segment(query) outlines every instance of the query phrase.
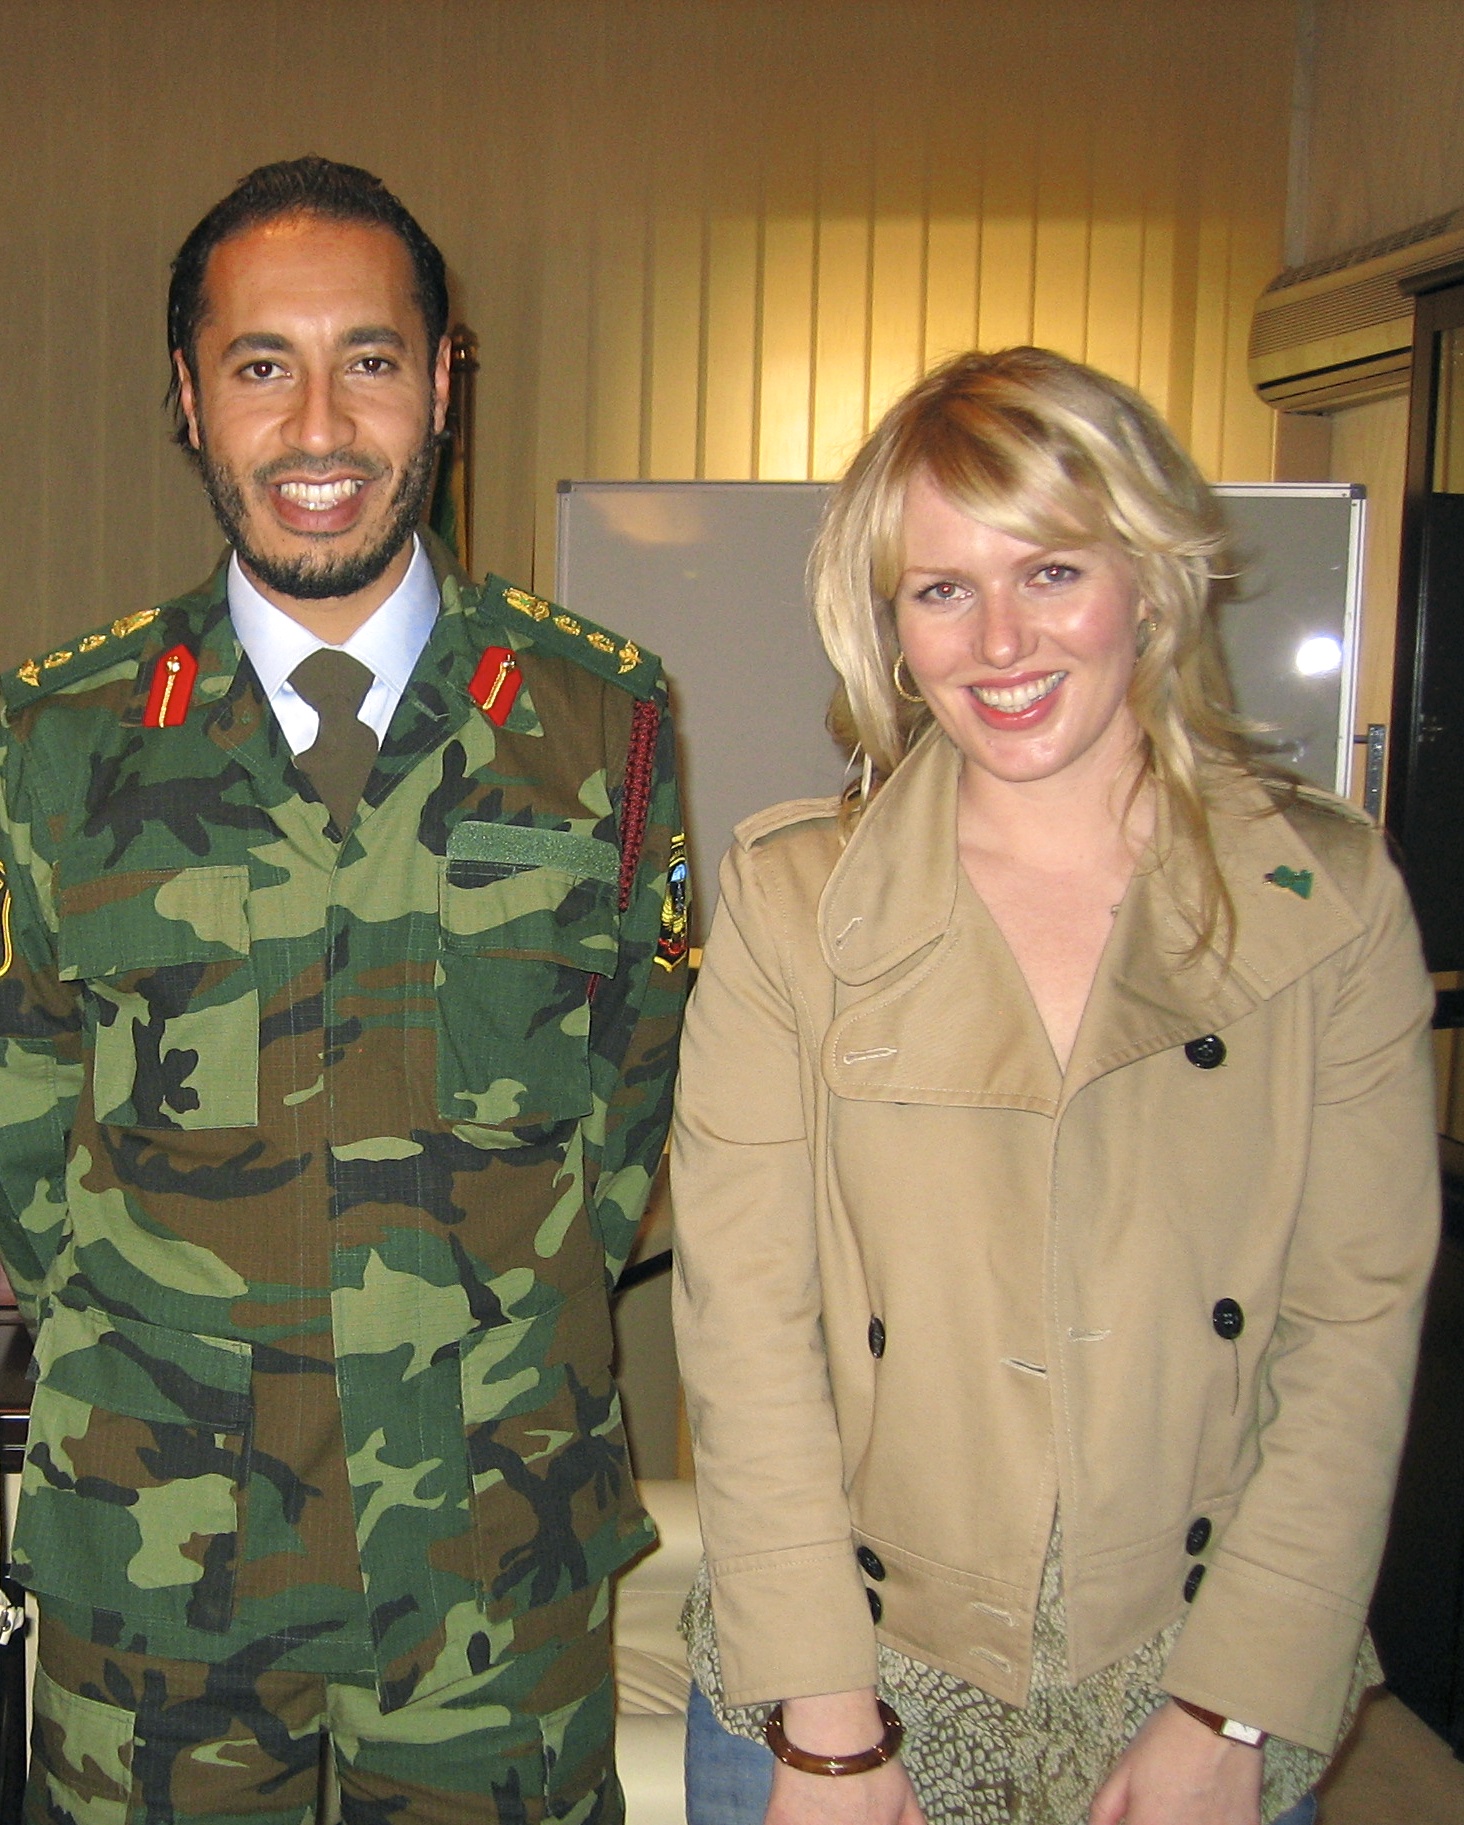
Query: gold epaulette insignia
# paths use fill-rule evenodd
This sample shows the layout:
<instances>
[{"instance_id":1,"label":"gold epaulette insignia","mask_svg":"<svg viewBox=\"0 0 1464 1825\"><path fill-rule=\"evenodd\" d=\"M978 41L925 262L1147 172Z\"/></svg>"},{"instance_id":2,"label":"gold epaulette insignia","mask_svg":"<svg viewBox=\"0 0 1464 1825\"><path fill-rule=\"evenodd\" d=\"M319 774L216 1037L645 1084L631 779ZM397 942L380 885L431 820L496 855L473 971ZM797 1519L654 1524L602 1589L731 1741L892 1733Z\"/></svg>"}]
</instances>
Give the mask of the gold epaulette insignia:
<instances>
[{"instance_id":1,"label":"gold epaulette insignia","mask_svg":"<svg viewBox=\"0 0 1464 1825\"><path fill-rule=\"evenodd\" d=\"M538 621L549 619L551 612L551 605L540 599L515 588L508 588L504 593L506 602L512 607Z\"/></svg>"},{"instance_id":2,"label":"gold epaulette insignia","mask_svg":"<svg viewBox=\"0 0 1464 1825\"><path fill-rule=\"evenodd\" d=\"M31 659L16 668L15 677L35 689L40 689L42 673L65 666L79 655L89 655L105 645L111 638L122 639L150 625L161 611L155 607L120 617L112 622L109 631L98 631L86 635L74 649L58 649L40 659Z\"/></svg>"},{"instance_id":3,"label":"gold epaulette insignia","mask_svg":"<svg viewBox=\"0 0 1464 1825\"><path fill-rule=\"evenodd\" d=\"M636 669L642 662L641 650L631 641L619 642L601 630L585 627L579 619L564 611L555 612L552 604L517 588L509 587L504 590L504 599L509 606L539 622L551 620L554 627L569 636L583 639L597 651L620 658L619 672L622 676Z\"/></svg>"},{"instance_id":4,"label":"gold epaulette insignia","mask_svg":"<svg viewBox=\"0 0 1464 1825\"><path fill-rule=\"evenodd\" d=\"M117 618L111 625L111 632L114 637L123 638L151 624L157 617L160 610L154 607Z\"/></svg>"}]
</instances>

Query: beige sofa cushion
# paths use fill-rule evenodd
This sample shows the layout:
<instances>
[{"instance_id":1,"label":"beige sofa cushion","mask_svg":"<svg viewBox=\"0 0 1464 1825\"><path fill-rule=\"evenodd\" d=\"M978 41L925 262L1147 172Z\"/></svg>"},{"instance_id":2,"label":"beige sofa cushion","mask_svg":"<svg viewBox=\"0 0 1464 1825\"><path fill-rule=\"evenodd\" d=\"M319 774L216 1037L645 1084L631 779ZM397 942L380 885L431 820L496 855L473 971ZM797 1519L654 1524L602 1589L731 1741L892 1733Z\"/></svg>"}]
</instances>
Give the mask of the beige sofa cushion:
<instances>
[{"instance_id":1,"label":"beige sofa cushion","mask_svg":"<svg viewBox=\"0 0 1464 1825\"><path fill-rule=\"evenodd\" d=\"M661 1541L618 1580L614 1626L614 1648L618 1711L623 1715L684 1715L691 1684L685 1648L677 1627L685 1597L696 1572L702 1551L694 1488L690 1482L643 1480L639 1485L639 1493L657 1528Z\"/></svg>"},{"instance_id":2,"label":"beige sofa cushion","mask_svg":"<svg viewBox=\"0 0 1464 1825\"><path fill-rule=\"evenodd\" d=\"M625 1793L627 1825L684 1825L684 1760L685 1714L691 1678L678 1625L683 1602L698 1567L702 1549L694 1489L689 1482L645 1480L638 1485L641 1498L659 1530L660 1542L617 1581L613 1634L617 1703L617 1767Z\"/></svg>"}]
</instances>

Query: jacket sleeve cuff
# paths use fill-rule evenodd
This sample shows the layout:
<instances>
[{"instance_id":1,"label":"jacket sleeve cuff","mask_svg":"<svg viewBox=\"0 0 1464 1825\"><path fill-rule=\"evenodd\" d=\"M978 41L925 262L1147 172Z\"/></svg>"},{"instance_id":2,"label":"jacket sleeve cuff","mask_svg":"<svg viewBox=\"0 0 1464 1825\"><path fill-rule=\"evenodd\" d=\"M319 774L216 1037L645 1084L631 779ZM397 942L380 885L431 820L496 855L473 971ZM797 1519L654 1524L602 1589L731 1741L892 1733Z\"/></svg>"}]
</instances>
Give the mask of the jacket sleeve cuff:
<instances>
[{"instance_id":1,"label":"jacket sleeve cuff","mask_svg":"<svg viewBox=\"0 0 1464 1825\"><path fill-rule=\"evenodd\" d=\"M726 1701L733 1706L773 1703L790 1698L861 1689L876 1684L875 1633L850 1541L846 1541L725 1562L711 1567L712 1601Z\"/></svg>"},{"instance_id":2,"label":"jacket sleeve cuff","mask_svg":"<svg viewBox=\"0 0 1464 1825\"><path fill-rule=\"evenodd\" d=\"M1363 1613L1313 1588L1222 1552L1209 1567L1193 1611L1169 1657L1162 1684L1168 1692L1326 1755L1334 1750L1364 1626Z\"/></svg>"}]
</instances>

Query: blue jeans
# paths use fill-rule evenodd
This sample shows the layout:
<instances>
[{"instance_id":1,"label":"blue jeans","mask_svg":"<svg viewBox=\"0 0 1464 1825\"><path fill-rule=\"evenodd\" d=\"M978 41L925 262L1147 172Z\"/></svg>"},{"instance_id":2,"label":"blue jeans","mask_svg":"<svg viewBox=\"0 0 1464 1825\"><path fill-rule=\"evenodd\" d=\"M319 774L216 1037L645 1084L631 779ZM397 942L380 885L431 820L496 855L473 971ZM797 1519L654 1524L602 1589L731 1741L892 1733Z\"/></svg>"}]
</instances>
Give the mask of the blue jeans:
<instances>
[{"instance_id":1,"label":"blue jeans","mask_svg":"<svg viewBox=\"0 0 1464 1825\"><path fill-rule=\"evenodd\" d=\"M686 1738L686 1825L761 1825L770 1795L774 1758L765 1745L732 1735L722 1727L707 1699L697 1684L691 1685Z\"/></svg>"},{"instance_id":2,"label":"blue jeans","mask_svg":"<svg viewBox=\"0 0 1464 1825\"><path fill-rule=\"evenodd\" d=\"M721 1726L704 1694L693 1684L689 1705L686 1750L687 1825L761 1825L770 1795L774 1760L765 1746L731 1734ZM1274 1825L1315 1825L1318 1801L1309 1793L1274 1821Z\"/></svg>"}]
</instances>

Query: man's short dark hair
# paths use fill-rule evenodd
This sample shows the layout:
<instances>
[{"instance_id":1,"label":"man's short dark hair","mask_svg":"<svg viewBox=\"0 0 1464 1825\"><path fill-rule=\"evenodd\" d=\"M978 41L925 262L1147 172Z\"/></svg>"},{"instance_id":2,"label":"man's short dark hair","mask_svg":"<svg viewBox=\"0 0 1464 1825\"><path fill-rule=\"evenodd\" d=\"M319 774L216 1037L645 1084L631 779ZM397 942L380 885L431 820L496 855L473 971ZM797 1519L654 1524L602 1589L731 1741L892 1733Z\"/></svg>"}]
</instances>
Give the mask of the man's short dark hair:
<instances>
[{"instance_id":1,"label":"man's short dark hair","mask_svg":"<svg viewBox=\"0 0 1464 1825\"><path fill-rule=\"evenodd\" d=\"M447 327L448 301L445 265L441 252L401 202L380 179L364 169L315 155L260 166L243 178L190 232L172 262L167 308L168 355L180 349L191 374L195 372L196 337L204 312L203 278L210 255L225 239L283 216L302 215L383 227L398 236L410 256L414 278L414 295L423 316L430 359ZM175 415L179 444L190 448L175 368L167 397Z\"/></svg>"}]
</instances>

